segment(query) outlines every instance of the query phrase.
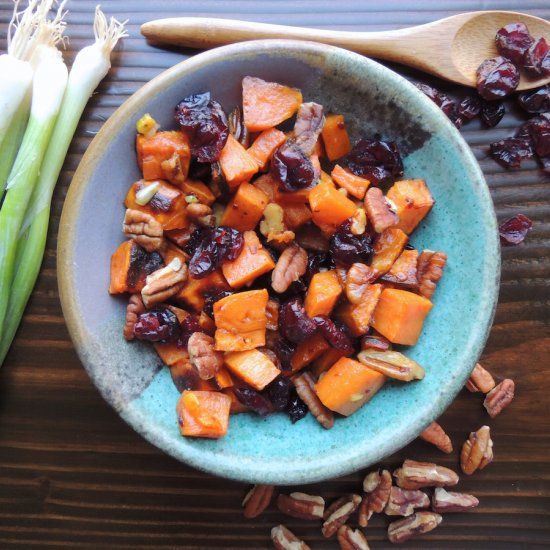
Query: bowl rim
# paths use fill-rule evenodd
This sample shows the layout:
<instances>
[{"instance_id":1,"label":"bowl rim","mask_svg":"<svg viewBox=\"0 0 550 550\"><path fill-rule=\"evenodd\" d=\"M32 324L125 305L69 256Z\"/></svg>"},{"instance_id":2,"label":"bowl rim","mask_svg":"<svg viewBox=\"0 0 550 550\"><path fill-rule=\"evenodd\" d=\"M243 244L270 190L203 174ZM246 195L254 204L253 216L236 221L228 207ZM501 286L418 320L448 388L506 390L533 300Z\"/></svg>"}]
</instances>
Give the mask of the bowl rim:
<instances>
[{"instance_id":1,"label":"bowl rim","mask_svg":"<svg viewBox=\"0 0 550 550\"><path fill-rule=\"evenodd\" d=\"M487 288L480 301L482 328L471 336L469 356L472 368L480 355L490 331L497 304L500 276L500 253L496 217L490 193L483 174L472 152L458 131L434 103L402 76L373 60L348 50L315 42L285 39L267 39L242 42L216 48L195 55L165 70L141 87L118 107L104 124L84 154L74 175L66 196L59 225L57 253L58 268L57 272L60 301L69 332L80 360L94 383L92 360L85 351L87 329L76 305L76 282L71 276L77 244L75 232L70 230L76 225L87 183L117 132L117 128L130 117L135 116L142 108L142 104L156 91L173 84L178 80L212 62L233 54L246 55L271 52L277 48L293 55L313 54L345 56L383 72L390 78L398 81L423 101L427 110L440 121L458 147L471 176L479 184L477 189L482 199L488 254L484 261L483 280ZM336 463L323 464L322 469L306 463L301 467L279 472L259 467L253 472L248 467L240 469L231 464L219 464L219 457L207 457L208 451L190 452L174 452L166 435L147 428L148 424L140 413L130 406L122 407L100 390L103 397L132 428L148 441L167 454L202 471L240 481L280 484L309 483L347 474L362 468L368 463L375 463L404 447L422 431L416 425L400 432L397 443L391 440L377 451L353 456ZM433 402L424 418L424 429L448 407L458 392L444 392ZM470 371L465 368L460 379L453 380L455 384L465 383Z\"/></svg>"}]
</instances>

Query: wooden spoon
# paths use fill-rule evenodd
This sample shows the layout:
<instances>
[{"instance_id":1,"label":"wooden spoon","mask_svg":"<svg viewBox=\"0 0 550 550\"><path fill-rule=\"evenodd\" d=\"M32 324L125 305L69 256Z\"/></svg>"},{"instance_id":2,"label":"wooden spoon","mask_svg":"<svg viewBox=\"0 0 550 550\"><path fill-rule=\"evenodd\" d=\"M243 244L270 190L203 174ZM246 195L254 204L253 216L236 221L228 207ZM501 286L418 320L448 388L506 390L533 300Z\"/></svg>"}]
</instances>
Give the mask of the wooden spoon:
<instances>
[{"instance_id":1,"label":"wooden spoon","mask_svg":"<svg viewBox=\"0 0 550 550\"><path fill-rule=\"evenodd\" d=\"M410 66L462 85L474 87L476 82L475 73L482 60L497 56L494 38L497 30L508 23L524 22L534 38L544 37L550 44L550 23L540 18L516 12L500 11L480 11L459 14L427 24L398 30L375 32L349 32L285 26L223 19L185 17L155 20L142 25L141 32L149 41L202 49L245 40L275 38L311 40L342 47L370 56ZM550 78L529 79L522 75L518 90L530 89L548 83Z\"/></svg>"}]
</instances>

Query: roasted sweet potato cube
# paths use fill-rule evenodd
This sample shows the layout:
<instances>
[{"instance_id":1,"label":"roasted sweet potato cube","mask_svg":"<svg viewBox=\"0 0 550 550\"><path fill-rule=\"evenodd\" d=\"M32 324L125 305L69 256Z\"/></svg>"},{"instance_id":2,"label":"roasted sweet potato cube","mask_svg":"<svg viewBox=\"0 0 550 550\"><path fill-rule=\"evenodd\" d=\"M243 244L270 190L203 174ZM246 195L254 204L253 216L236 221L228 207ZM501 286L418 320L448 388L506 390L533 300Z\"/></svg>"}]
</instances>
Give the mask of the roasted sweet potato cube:
<instances>
[{"instance_id":1,"label":"roasted sweet potato cube","mask_svg":"<svg viewBox=\"0 0 550 550\"><path fill-rule=\"evenodd\" d=\"M417 286L418 282L417 277L417 271L418 251L415 249L409 250L405 249L395 261L390 269L380 280L397 284L412 288Z\"/></svg>"},{"instance_id":2,"label":"roasted sweet potato cube","mask_svg":"<svg viewBox=\"0 0 550 550\"><path fill-rule=\"evenodd\" d=\"M344 121L344 116L339 114L327 116L322 132L322 138L326 155L330 161L336 160L348 154L351 150L351 145Z\"/></svg>"},{"instance_id":3,"label":"roasted sweet potato cube","mask_svg":"<svg viewBox=\"0 0 550 550\"><path fill-rule=\"evenodd\" d=\"M280 374L280 370L275 365L271 359L265 354L255 349L244 351L227 353L225 356L225 363L228 369L247 384L258 391L262 390Z\"/></svg>"},{"instance_id":4,"label":"roasted sweet potato cube","mask_svg":"<svg viewBox=\"0 0 550 550\"><path fill-rule=\"evenodd\" d=\"M316 273L312 278L308 289L306 295L304 303L305 310L308 316L312 318L318 315L324 315L329 316L339 297L342 292L342 288L335 270L328 270L330 271Z\"/></svg>"},{"instance_id":5,"label":"roasted sweet potato cube","mask_svg":"<svg viewBox=\"0 0 550 550\"><path fill-rule=\"evenodd\" d=\"M340 358L346 355L343 351L330 347L325 352L315 359L312 363L311 370L317 380L320 375L330 369Z\"/></svg>"},{"instance_id":6,"label":"roasted sweet potato cube","mask_svg":"<svg viewBox=\"0 0 550 550\"><path fill-rule=\"evenodd\" d=\"M270 202L274 202L276 196L278 192L278 183L269 172L260 176L254 180L253 185L260 190L265 193L268 197Z\"/></svg>"},{"instance_id":7,"label":"roasted sweet potato cube","mask_svg":"<svg viewBox=\"0 0 550 550\"><path fill-rule=\"evenodd\" d=\"M360 303L356 304L346 303L339 307L336 314L336 318L348 326L353 336L360 336L366 334L371 324L373 314L383 289L383 285L379 284L371 284L367 286Z\"/></svg>"},{"instance_id":8,"label":"roasted sweet potato cube","mask_svg":"<svg viewBox=\"0 0 550 550\"><path fill-rule=\"evenodd\" d=\"M401 254L408 241L407 235L400 229L396 227L390 227L382 232L377 238L374 244L374 255L370 266L379 273L379 277L389 271L396 260Z\"/></svg>"},{"instance_id":9,"label":"roasted sweet potato cube","mask_svg":"<svg viewBox=\"0 0 550 550\"><path fill-rule=\"evenodd\" d=\"M182 435L187 436L213 438L218 438L222 437L227 433L231 400L228 396L220 392L198 391L191 391L187 390L183 392L177 405L177 413L178 421Z\"/></svg>"},{"instance_id":10,"label":"roasted sweet potato cube","mask_svg":"<svg viewBox=\"0 0 550 550\"><path fill-rule=\"evenodd\" d=\"M337 164L331 172L331 176L334 182L339 186L347 190L351 195L360 200L363 200L366 192L370 184L369 180L356 175Z\"/></svg>"},{"instance_id":11,"label":"roasted sweet potato cube","mask_svg":"<svg viewBox=\"0 0 550 550\"><path fill-rule=\"evenodd\" d=\"M323 336L317 333L312 336L302 341L297 347L292 356L290 361L293 373L299 371L317 358L325 353L330 347Z\"/></svg>"},{"instance_id":12,"label":"roasted sweet potato cube","mask_svg":"<svg viewBox=\"0 0 550 550\"><path fill-rule=\"evenodd\" d=\"M282 204L283 212L283 219L285 224L290 230L294 230L304 225L312 219L312 213L309 207L304 204Z\"/></svg>"},{"instance_id":13,"label":"roasted sweet potato cube","mask_svg":"<svg viewBox=\"0 0 550 550\"><path fill-rule=\"evenodd\" d=\"M326 235L330 235L334 233L340 224L353 215L357 209L356 204L341 193L332 185L328 182L321 182L309 192L309 201L312 213L313 222L320 227Z\"/></svg>"},{"instance_id":14,"label":"roasted sweet potato cube","mask_svg":"<svg viewBox=\"0 0 550 550\"><path fill-rule=\"evenodd\" d=\"M269 197L262 191L250 183L244 182L239 185L236 193L229 202L226 207L221 220L220 225L228 226L237 229L242 232L247 231L253 231L262 217L265 206L269 203Z\"/></svg>"},{"instance_id":15,"label":"roasted sweet potato cube","mask_svg":"<svg viewBox=\"0 0 550 550\"><path fill-rule=\"evenodd\" d=\"M241 182L249 181L254 174L258 171L258 166L255 160L239 142L231 135L229 135L226 143L220 154L219 160L223 174L230 189L234 189Z\"/></svg>"},{"instance_id":16,"label":"roasted sweet potato cube","mask_svg":"<svg viewBox=\"0 0 550 550\"><path fill-rule=\"evenodd\" d=\"M286 139L285 133L275 128L270 128L260 133L251 146L247 150L257 163L259 170L263 171L269 163L274 152Z\"/></svg>"},{"instance_id":17,"label":"roasted sweet potato cube","mask_svg":"<svg viewBox=\"0 0 550 550\"><path fill-rule=\"evenodd\" d=\"M205 298L205 294L214 290L229 290L230 288L220 269L217 270L203 278L197 279L189 275L181 291L173 298L178 302L185 306L190 307L196 312L200 312L204 308Z\"/></svg>"},{"instance_id":18,"label":"roasted sweet potato cube","mask_svg":"<svg viewBox=\"0 0 550 550\"><path fill-rule=\"evenodd\" d=\"M387 192L387 197L395 204L399 218L399 222L396 226L408 234L412 232L433 207L434 200L424 180L403 180L395 183Z\"/></svg>"},{"instance_id":19,"label":"roasted sweet potato cube","mask_svg":"<svg viewBox=\"0 0 550 550\"><path fill-rule=\"evenodd\" d=\"M216 198L212 192L207 185L202 182L188 179L181 184L181 188L185 196L194 195L200 203L205 204L209 206L214 203Z\"/></svg>"}]
</instances>

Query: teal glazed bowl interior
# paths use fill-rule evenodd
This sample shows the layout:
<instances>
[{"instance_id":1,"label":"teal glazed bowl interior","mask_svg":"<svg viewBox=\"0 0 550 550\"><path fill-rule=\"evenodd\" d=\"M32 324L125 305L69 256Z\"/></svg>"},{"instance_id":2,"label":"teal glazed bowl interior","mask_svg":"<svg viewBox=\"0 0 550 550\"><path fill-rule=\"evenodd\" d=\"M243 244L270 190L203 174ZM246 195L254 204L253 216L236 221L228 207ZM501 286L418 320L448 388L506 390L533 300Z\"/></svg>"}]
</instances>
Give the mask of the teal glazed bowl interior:
<instances>
[{"instance_id":1,"label":"teal glazed bowl interior","mask_svg":"<svg viewBox=\"0 0 550 550\"><path fill-rule=\"evenodd\" d=\"M126 422L151 443L181 461L213 474L242 481L280 484L307 483L346 474L376 462L403 447L444 411L463 385L485 344L497 299L500 255L495 216L489 192L477 162L458 132L434 104L403 78L367 58L338 48L307 42L283 40L266 40L235 44L197 55L169 69L143 87L112 115L89 147L75 175L64 206L60 228L58 255L59 284L63 309L74 344L85 367L95 385ZM287 416L278 413L264 418L245 413L231 417L228 435L219 440L185 438L180 435L175 409L180 394L151 346L123 340L126 299L108 295L110 256L124 239L121 229L124 212L123 201L129 186L140 177L134 154L135 122L148 111L165 129L172 128L174 106L186 95L209 90L227 112L241 103L241 80L246 74L301 88L305 101L318 101L328 112L343 113L352 138L379 136L397 142L404 156L405 179L424 178L436 199L436 205L410 239L415 248L446 251L449 259L419 342L405 352L426 368L426 379L412 383L388 382L372 400L351 417L337 419L332 429L325 431L310 414L293 425Z\"/></svg>"}]
</instances>

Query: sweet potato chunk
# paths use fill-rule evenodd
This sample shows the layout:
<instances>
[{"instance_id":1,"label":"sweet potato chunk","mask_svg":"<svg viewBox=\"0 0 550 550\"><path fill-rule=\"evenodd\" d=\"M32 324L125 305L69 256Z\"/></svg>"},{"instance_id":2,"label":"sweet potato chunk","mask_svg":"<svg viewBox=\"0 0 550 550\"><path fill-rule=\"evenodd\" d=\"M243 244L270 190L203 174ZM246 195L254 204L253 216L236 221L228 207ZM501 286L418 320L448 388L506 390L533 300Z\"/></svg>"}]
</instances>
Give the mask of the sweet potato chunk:
<instances>
[{"instance_id":1,"label":"sweet potato chunk","mask_svg":"<svg viewBox=\"0 0 550 550\"><path fill-rule=\"evenodd\" d=\"M275 267L275 263L269 253L261 244L258 237L254 231L244 231L244 246L239 256L233 261L224 261L222 264L222 271L227 281L232 288L239 288L254 281L259 276L270 271Z\"/></svg>"},{"instance_id":2,"label":"sweet potato chunk","mask_svg":"<svg viewBox=\"0 0 550 550\"><path fill-rule=\"evenodd\" d=\"M239 185L236 193L227 205L221 220L220 225L232 227L242 232L247 231L253 231L262 217L265 206L269 203L269 198L263 191L251 184L244 182Z\"/></svg>"},{"instance_id":3,"label":"sweet potato chunk","mask_svg":"<svg viewBox=\"0 0 550 550\"><path fill-rule=\"evenodd\" d=\"M336 160L348 154L351 150L351 145L348 134L346 129L343 115L329 115L326 119L326 121L322 131L322 137L326 155L330 161Z\"/></svg>"},{"instance_id":4,"label":"sweet potato chunk","mask_svg":"<svg viewBox=\"0 0 550 550\"><path fill-rule=\"evenodd\" d=\"M269 163L274 152L286 139L285 134L276 128L269 128L261 133L247 150L249 154L253 157L257 164L260 171L263 171Z\"/></svg>"},{"instance_id":5,"label":"sweet potato chunk","mask_svg":"<svg viewBox=\"0 0 550 550\"><path fill-rule=\"evenodd\" d=\"M347 325L350 331L353 336L360 336L366 334L371 324L373 313L379 300L383 287L381 284L371 284L367 286L360 303L356 304L346 303L339 307L336 315L337 319Z\"/></svg>"},{"instance_id":6,"label":"sweet potato chunk","mask_svg":"<svg viewBox=\"0 0 550 550\"><path fill-rule=\"evenodd\" d=\"M243 113L245 125L250 132L258 132L276 126L294 115L302 102L302 93L297 89L271 82L267 82L259 78L247 76L242 80L243 98Z\"/></svg>"},{"instance_id":7,"label":"sweet potato chunk","mask_svg":"<svg viewBox=\"0 0 550 550\"><path fill-rule=\"evenodd\" d=\"M214 303L214 318L217 329L215 335L215 346L218 351L241 351L250 350L265 345L265 337L267 322L266 308L269 296L266 289L258 290L237 293L226 297Z\"/></svg>"},{"instance_id":8,"label":"sweet potato chunk","mask_svg":"<svg viewBox=\"0 0 550 550\"><path fill-rule=\"evenodd\" d=\"M293 373L299 371L317 358L325 353L330 347L322 335L317 333L311 337L306 339L299 344L292 356L290 361Z\"/></svg>"},{"instance_id":9,"label":"sweet potato chunk","mask_svg":"<svg viewBox=\"0 0 550 550\"><path fill-rule=\"evenodd\" d=\"M203 278L196 279L191 275L189 275L181 291L175 296L175 300L179 303L192 308L197 313L201 312L204 306L205 300L205 294L210 291L217 290L231 290L220 269L217 270Z\"/></svg>"},{"instance_id":10,"label":"sweet potato chunk","mask_svg":"<svg viewBox=\"0 0 550 550\"><path fill-rule=\"evenodd\" d=\"M188 179L182 183L181 188L183 192L186 196L190 195L194 195L200 203L205 204L209 206L214 203L216 198L212 192L207 185L202 182Z\"/></svg>"},{"instance_id":11,"label":"sweet potato chunk","mask_svg":"<svg viewBox=\"0 0 550 550\"><path fill-rule=\"evenodd\" d=\"M390 269L381 279L383 281L402 285L411 288L416 287L418 283L417 276L417 264L419 255L417 249L409 250L405 249L395 261Z\"/></svg>"},{"instance_id":12,"label":"sweet potato chunk","mask_svg":"<svg viewBox=\"0 0 550 550\"><path fill-rule=\"evenodd\" d=\"M342 288L335 270L328 270L330 271L316 273L312 278L305 298L304 305L307 315L312 318L318 315L324 315L329 316L339 297L342 292Z\"/></svg>"},{"instance_id":13,"label":"sweet potato chunk","mask_svg":"<svg viewBox=\"0 0 550 550\"><path fill-rule=\"evenodd\" d=\"M231 135L229 135L226 143L220 154L219 160L221 168L228 185L232 189L242 182L247 181L258 171L258 166L255 160L239 142Z\"/></svg>"},{"instance_id":14,"label":"sweet potato chunk","mask_svg":"<svg viewBox=\"0 0 550 550\"><path fill-rule=\"evenodd\" d=\"M377 331L393 343L405 345L415 345L421 332L425 318L433 306L428 299L408 291L397 289L384 289L373 314L372 325Z\"/></svg>"},{"instance_id":15,"label":"sweet potato chunk","mask_svg":"<svg viewBox=\"0 0 550 550\"><path fill-rule=\"evenodd\" d=\"M391 200L397 208L397 214L399 217L399 222L396 226L408 234L412 232L431 209L434 203L434 200L424 180L404 180L393 183L395 184L387 191L387 198Z\"/></svg>"},{"instance_id":16,"label":"sweet potato chunk","mask_svg":"<svg viewBox=\"0 0 550 550\"><path fill-rule=\"evenodd\" d=\"M182 435L187 436L213 438L218 438L222 437L227 433L231 400L228 396L221 392L193 391L187 390L183 392L177 405L177 413L178 421Z\"/></svg>"},{"instance_id":17,"label":"sweet potato chunk","mask_svg":"<svg viewBox=\"0 0 550 550\"><path fill-rule=\"evenodd\" d=\"M370 400L375 393L382 387L386 378L385 376L352 359L346 358L341 358L328 370L315 386L316 392L319 398L326 407L345 416L349 416Z\"/></svg>"},{"instance_id":18,"label":"sweet potato chunk","mask_svg":"<svg viewBox=\"0 0 550 550\"><path fill-rule=\"evenodd\" d=\"M279 370L267 355L255 349L252 350L227 353L225 356L225 363L231 372L237 376L247 384L258 391L262 390L281 373Z\"/></svg>"},{"instance_id":19,"label":"sweet potato chunk","mask_svg":"<svg viewBox=\"0 0 550 550\"><path fill-rule=\"evenodd\" d=\"M360 200L363 200L366 192L370 184L370 181L354 174L337 164L332 171L331 174L332 180L341 187L347 190L351 195Z\"/></svg>"},{"instance_id":20,"label":"sweet potato chunk","mask_svg":"<svg viewBox=\"0 0 550 550\"><path fill-rule=\"evenodd\" d=\"M323 373L330 369L340 358L346 355L344 352L335 348L329 347L329 349L327 350L312 362L312 367L311 369L316 379Z\"/></svg>"},{"instance_id":21,"label":"sweet potato chunk","mask_svg":"<svg viewBox=\"0 0 550 550\"><path fill-rule=\"evenodd\" d=\"M320 227L325 235L330 235L334 233L339 225L352 216L357 209L356 204L335 189L334 185L327 182L321 182L309 192L309 201L312 213L313 222Z\"/></svg>"},{"instance_id":22,"label":"sweet potato chunk","mask_svg":"<svg viewBox=\"0 0 550 550\"><path fill-rule=\"evenodd\" d=\"M374 255L371 264L371 268L377 271L381 275L385 274L392 266L396 260L401 254L408 241L407 235L400 229L396 227L390 227L382 232L375 241L374 246Z\"/></svg>"}]
</instances>

